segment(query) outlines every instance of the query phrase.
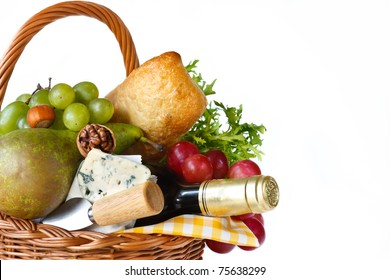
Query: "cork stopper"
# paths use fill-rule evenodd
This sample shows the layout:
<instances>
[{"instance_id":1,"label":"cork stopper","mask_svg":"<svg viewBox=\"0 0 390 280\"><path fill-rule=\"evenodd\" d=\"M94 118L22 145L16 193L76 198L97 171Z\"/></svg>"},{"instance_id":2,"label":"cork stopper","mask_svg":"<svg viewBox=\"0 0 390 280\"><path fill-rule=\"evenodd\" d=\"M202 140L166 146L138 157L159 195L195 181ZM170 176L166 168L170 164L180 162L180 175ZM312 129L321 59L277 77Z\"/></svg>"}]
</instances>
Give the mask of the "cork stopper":
<instances>
[{"instance_id":1,"label":"cork stopper","mask_svg":"<svg viewBox=\"0 0 390 280\"><path fill-rule=\"evenodd\" d=\"M103 197L95 202L92 207L92 218L98 225L102 226L134 220L159 214L162 210L164 206L164 196L159 186L155 183L151 181L146 181L145 183L132 187L126 190L122 191Z\"/></svg>"}]
</instances>

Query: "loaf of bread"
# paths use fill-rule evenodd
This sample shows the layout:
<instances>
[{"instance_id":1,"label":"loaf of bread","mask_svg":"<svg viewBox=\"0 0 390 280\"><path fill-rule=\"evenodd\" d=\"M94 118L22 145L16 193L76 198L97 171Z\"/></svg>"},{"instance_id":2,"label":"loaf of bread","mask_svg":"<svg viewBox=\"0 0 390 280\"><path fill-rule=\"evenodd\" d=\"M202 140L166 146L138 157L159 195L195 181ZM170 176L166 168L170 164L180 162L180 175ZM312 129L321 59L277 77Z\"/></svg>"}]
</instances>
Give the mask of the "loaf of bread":
<instances>
[{"instance_id":1,"label":"loaf of bread","mask_svg":"<svg viewBox=\"0 0 390 280\"><path fill-rule=\"evenodd\" d=\"M115 110L111 122L119 122L130 123L141 128L149 140L163 145L167 147L173 144L177 141L188 131L204 112L206 108L207 102L205 95L189 76L182 62L181 57L177 52L166 52L145 62L138 68L132 71L128 77L110 93L105 97L113 103Z\"/></svg>"}]
</instances>

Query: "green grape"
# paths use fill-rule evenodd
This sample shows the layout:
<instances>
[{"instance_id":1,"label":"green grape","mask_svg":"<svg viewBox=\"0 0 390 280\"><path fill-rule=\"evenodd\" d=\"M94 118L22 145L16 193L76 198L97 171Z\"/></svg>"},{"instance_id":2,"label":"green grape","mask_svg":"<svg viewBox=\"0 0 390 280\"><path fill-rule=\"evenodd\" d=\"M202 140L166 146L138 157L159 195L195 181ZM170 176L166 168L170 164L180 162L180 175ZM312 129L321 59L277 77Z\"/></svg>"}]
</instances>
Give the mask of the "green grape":
<instances>
[{"instance_id":1,"label":"green grape","mask_svg":"<svg viewBox=\"0 0 390 280\"><path fill-rule=\"evenodd\" d=\"M59 130L63 130L67 129L63 121L63 116L64 110L55 109L55 111L56 117L54 123L49 127L52 129Z\"/></svg>"},{"instance_id":2,"label":"green grape","mask_svg":"<svg viewBox=\"0 0 390 280\"><path fill-rule=\"evenodd\" d=\"M52 87L50 91L48 96L50 104L54 107L61 110L65 109L67 106L74 102L75 98L75 92L71 86L67 84L63 83L59 83Z\"/></svg>"},{"instance_id":3,"label":"green grape","mask_svg":"<svg viewBox=\"0 0 390 280\"><path fill-rule=\"evenodd\" d=\"M109 121L113 115L114 111L114 107L112 103L107 99L103 98L99 98L93 100L89 102L87 106L90 113L90 123L94 123L103 124Z\"/></svg>"},{"instance_id":4,"label":"green grape","mask_svg":"<svg viewBox=\"0 0 390 280\"><path fill-rule=\"evenodd\" d=\"M21 116L17 123L18 129L30 128L30 124L29 126L27 119L27 115L23 115L25 116Z\"/></svg>"},{"instance_id":5,"label":"green grape","mask_svg":"<svg viewBox=\"0 0 390 280\"><path fill-rule=\"evenodd\" d=\"M78 131L88 124L90 117L90 115L87 106L81 103L73 103L71 104L65 108L63 115L63 122L67 129L74 131Z\"/></svg>"},{"instance_id":6,"label":"green grape","mask_svg":"<svg viewBox=\"0 0 390 280\"><path fill-rule=\"evenodd\" d=\"M18 122L20 118L27 115L27 110L28 112L29 107L28 105L21 101L14 101L6 106L3 110L1 114L0 123L0 132L1 134L5 134L11 131L18 129Z\"/></svg>"},{"instance_id":7,"label":"green grape","mask_svg":"<svg viewBox=\"0 0 390 280\"><path fill-rule=\"evenodd\" d=\"M73 88L76 94L76 98L75 102L84 103L82 104L87 104L92 100L93 100L99 97L99 92L97 87L94 83L86 81L76 84Z\"/></svg>"},{"instance_id":8,"label":"green grape","mask_svg":"<svg viewBox=\"0 0 390 280\"><path fill-rule=\"evenodd\" d=\"M23 94L19 95L16 99L16 101L21 101L26 103L31 97L32 95L28 93Z\"/></svg>"},{"instance_id":9,"label":"green grape","mask_svg":"<svg viewBox=\"0 0 390 280\"><path fill-rule=\"evenodd\" d=\"M30 100L29 102L29 106L31 107L42 104L46 104L50 105L49 99L48 98L49 90L45 89L40 89L42 90L39 90L32 95Z\"/></svg>"}]
</instances>

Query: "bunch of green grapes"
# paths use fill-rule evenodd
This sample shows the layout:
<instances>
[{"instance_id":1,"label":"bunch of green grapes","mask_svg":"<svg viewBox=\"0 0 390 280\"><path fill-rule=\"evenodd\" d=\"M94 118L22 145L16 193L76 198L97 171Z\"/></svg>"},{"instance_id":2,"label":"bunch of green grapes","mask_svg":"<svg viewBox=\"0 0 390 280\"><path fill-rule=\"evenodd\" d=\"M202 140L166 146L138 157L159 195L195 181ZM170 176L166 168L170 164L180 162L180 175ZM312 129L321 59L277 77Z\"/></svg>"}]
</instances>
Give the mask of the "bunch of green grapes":
<instances>
[{"instance_id":1,"label":"bunch of green grapes","mask_svg":"<svg viewBox=\"0 0 390 280\"><path fill-rule=\"evenodd\" d=\"M94 83L87 81L83 81L72 87L68 84L64 83L59 83L50 88L41 88L32 94L25 93L16 98L16 100L7 105L0 113L0 135L5 134L11 131L18 129L34 127L47 127L53 129L68 129L74 131L78 131L89 123L93 123L104 124L110 120L114 112L114 105L107 99L103 98L99 98L99 92L97 87Z\"/></svg>"}]
</instances>

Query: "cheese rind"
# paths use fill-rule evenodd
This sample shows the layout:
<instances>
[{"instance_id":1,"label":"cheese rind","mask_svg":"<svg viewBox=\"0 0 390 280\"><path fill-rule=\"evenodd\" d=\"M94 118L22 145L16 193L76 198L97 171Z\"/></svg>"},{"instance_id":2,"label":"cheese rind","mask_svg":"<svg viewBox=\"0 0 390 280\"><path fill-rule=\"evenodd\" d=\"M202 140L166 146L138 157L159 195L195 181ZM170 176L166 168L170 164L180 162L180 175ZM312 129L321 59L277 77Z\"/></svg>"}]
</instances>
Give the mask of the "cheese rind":
<instances>
[{"instance_id":1,"label":"cheese rind","mask_svg":"<svg viewBox=\"0 0 390 280\"><path fill-rule=\"evenodd\" d=\"M87 199L92 203L104 196L108 195L127 189L144 182L151 177L151 173L150 169L143 165L118 156L105 153L98 149L92 149L87 156L81 165L77 173L77 180L83 197Z\"/></svg>"}]
</instances>

